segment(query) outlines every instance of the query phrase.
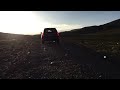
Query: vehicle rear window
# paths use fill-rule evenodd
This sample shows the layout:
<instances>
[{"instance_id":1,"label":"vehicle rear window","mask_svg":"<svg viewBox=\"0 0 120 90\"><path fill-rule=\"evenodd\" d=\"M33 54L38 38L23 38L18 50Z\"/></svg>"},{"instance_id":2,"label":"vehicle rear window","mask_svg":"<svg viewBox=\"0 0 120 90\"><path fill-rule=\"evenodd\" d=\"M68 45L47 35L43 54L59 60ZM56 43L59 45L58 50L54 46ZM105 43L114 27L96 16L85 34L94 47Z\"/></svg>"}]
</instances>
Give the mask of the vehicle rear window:
<instances>
[{"instance_id":1,"label":"vehicle rear window","mask_svg":"<svg viewBox=\"0 0 120 90\"><path fill-rule=\"evenodd\" d=\"M58 31L55 29L46 29L45 28L44 33L56 33Z\"/></svg>"}]
</instances>

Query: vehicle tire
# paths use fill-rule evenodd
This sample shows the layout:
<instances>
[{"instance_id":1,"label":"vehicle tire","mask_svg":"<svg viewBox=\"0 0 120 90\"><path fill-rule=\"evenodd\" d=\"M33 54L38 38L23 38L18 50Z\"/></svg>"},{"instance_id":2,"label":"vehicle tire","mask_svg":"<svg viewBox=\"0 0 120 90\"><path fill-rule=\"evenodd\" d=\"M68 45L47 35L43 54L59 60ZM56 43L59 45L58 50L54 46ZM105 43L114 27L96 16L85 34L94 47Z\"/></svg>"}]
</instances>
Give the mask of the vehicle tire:
<instances>
[{"instance_id":1,"label":"vehicle tire","mask_svg":"<svg viewBox=\"0 0 120 90\"><path fill-rule=\"evenodd\" d=\"M42 44L44 44L44 41L42 41Z\"/></svg>"},{"instance_id":2,"label":"vehicle tire","mask_svg":"<svg viewBox=\"0 0 120 90\"><path fill-rule=\"evenodd\" d=\"M58 45L60 43L58 39L56 42Z\"/></svg>"}]
</instances>

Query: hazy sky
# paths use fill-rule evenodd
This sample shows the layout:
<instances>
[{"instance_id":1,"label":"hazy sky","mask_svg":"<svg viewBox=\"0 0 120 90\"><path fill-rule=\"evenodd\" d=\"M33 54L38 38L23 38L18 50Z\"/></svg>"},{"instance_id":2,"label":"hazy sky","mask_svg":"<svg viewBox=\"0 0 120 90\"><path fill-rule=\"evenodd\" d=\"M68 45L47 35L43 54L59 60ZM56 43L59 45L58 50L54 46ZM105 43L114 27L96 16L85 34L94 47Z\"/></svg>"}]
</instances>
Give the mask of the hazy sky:
<instances>
[{"instance_id":1,"label":"hazy sky","mask_svg":"<svg viewBox=\"0 0 120 90\"><path fill-rule=\"evenodd\" d=\"M38 34L44 29L42 28L49 27L55 27L59 30L57 31L66 31L78 28L81 28L86 26L99 25L107 23L117 19L120 19L120 11L0 11L0 32L14 33L23 34Z\"/></svg>"}]
</instances>

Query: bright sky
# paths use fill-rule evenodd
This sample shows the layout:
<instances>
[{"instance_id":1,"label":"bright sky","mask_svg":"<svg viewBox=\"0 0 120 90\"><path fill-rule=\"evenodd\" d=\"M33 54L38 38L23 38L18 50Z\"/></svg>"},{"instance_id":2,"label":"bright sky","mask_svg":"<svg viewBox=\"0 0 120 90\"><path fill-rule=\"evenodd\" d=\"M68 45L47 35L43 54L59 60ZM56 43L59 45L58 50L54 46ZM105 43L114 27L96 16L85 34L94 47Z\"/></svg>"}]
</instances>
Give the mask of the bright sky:
<instances>
[{"instance_id":1,"label":"bright sky","mask_svg":"<svg viewBox=\"0 0 120 90\"><path fill-rule=\"evenodd\" d=\"M74 29L81 28L87 26L98 25L107 23L117 19L120 19L120 11L0 11L0 32L12 33L19 34L28 34L30 35L39 34L44 28L49 27L53 27L57 28L59 32L64 31L68 31Z\"/></svg>"}]
</instances>

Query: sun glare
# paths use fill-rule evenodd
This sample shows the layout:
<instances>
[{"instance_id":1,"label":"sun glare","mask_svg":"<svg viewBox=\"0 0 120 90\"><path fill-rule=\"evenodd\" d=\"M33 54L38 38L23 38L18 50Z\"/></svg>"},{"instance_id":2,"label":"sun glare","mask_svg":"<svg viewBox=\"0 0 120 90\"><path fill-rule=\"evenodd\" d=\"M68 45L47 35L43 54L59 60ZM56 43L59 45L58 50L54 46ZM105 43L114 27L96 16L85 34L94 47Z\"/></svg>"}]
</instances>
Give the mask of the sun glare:
<instances>
[{"instance_id":1,"label":"sun glare","mask_svg":"<svg viewBox=\"0 0 120 90\"><path fill-rule=\"evenodd\" d=\"M33 13L35 12L29 11L0 11L0 32L10 33L21 34L35 34L41 32L41 30L44 26L44 23L43 25L40 23L44 22Z\"/></svg>"},{"instance_id":2,"label":"sun glare","mask_svg":"<svg viewBox=\"0 0 120 90\"><path fill-rule=\"evenodd\" d=\"M38 14L34 11L0 11L0 32L9 33L20 34L31 35L40 34L43 29L47 27L52 27L57 28L58 31L70 30L72 29L81 27L81 25L75 25L63 24L65 23L61 24L56 24L51 22L53 21L49 22L43 19L50 18L48 17L45 18L43 14L41 17L41 14Z\"/></svg>"}]
</instances>

